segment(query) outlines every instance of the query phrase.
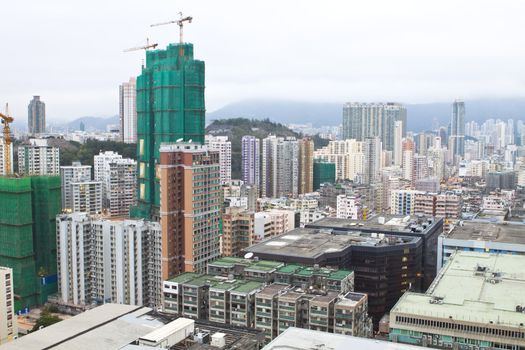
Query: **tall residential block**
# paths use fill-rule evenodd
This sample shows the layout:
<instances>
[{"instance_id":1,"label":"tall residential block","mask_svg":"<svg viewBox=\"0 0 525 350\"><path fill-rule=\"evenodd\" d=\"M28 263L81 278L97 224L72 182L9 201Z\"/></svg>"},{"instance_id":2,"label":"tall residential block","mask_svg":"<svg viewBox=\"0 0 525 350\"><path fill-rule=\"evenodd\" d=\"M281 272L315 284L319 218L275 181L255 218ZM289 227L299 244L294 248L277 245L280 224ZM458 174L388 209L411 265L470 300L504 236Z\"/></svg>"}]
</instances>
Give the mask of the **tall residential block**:
<instances>
[{"instance_id":1,"label":"tall residential block","mask_svg":"<svg viewBox=\"0 0 525 350\"><path fill-rule=\"evenodd\" d=\"M91 214L98 214L102 213L103 207L103 199L102 182L89 180L83 180L85 181L71 182L71 189L72 205L71 212L83 212Z\"/></svg>"},{"instance_id":2,"label":"tall residential block","mask_svg":"<svg viewBox=\"0 0 525 350\"><path fill-rule=\"evenodd\" d=\"M210 151L218 151L219 153L220 176L220 180L221 184L226 184L230 183L231 179L232 161L232 150L231 141L229 141L227 136L217 136L205 135L205 143Z\"/></svg>"},{"instance_id":3,"label":"tall residential block","mask_svg":"<svg viewBox=\"0 0 525 350\"><path fill-rule=\"evenodd\" d=\"M282 138L271 135L262 140L262 177L261 175L262 196L270 197L293 196L297 196L299 189L299 145L297 140L293 137Z\"/></svg>"},{"instance_id":4,"label":"tall residential block","mask_svg":"<svg viewBox=\"0 0 525 350\"><path fill-rule=\"evenodd\" d=\"M161 213L160 221L162 229L162 279L168 279L182 272L205 272L207 263L220 256L219 238L220 240L221 202L219 152L208 150L206 146L190 143L163 144L160 149L160 163L159 170L161 185Z\"/></svg>"},{"instance_id":5,"label":"tall residential block","mask_svg":"<svg viewBox=\"0 0 525 350\"><path fill-rule=\"evenodd\" d=\"M465 102L457 100L452 104L452 114L450 128L449 145L453 156L463 157L464 153L465 138Z\"/></svg>"},{"instance_id":6,"label":"tall residential block","mask_svg":"<svg viewBox=\"0 0 525 350\"><path fill-rule=\"evenodd\" d=\"M84 213L58 214L56 234L58 257L58 282L59 300L64 303L78 305L112 303L159 307L161 294L160 263L161 237L159 224L140 220L125 220L105 219Z\"/></svg>"},{"instance_id":7,"label":"tall residential block","mask_svg":"<svg viewBox=\"0 0 525 350\"><path fill-rule=\"evenodd\" d=\"M260 186L260 170L261 172L260 155L261 150L260 147L260 140L254 136L247 135L242 137L241 144L241 163L242 179L246 185L253 185Z\"/></svg>"},{"instance_id":8,"label":"tall residential block","mask_svg":"<svg viewBox=\"0 0 525 350\"><path fill-rule=\"evenodd\" d=\"M137 152L138 174L137 194L138 202L132 213L133 216L158 219L160 204L160 181L155 168L160 164L160 148L162 143L173 143L180 139L199 144L204 144L205 114L204 87L205 83L204 61L195 60L193 56L193 45L188 43L181 44L171 44L164 50L154 50L146 52L146 64L137 80Z\"/></svg>"},{"instance_id":9,"label":"tall residential block","mask_svg":"<svg viewBox=\"0 0 525 350\"><path fill-rule=\"evenodd\" d=\"M365 163L364 142L351 139L346 140L330 141L327 146L317 150L314 153L315 159L333 163L335 164L336 180L349 180L356 181L364 176L365 168Z\"/></svg>"},{"instance_id":10,"label":"tall residential block","mask_svg":"<svg viewBox=\"0 0 525 350\"><path fill-rule=\"evenodd\" d=\"M17 319L15 312L13 277L13 272L11 268L0 266L0 345L4 344L16 338L18 334Z\"/></svg>"},{"instance_id":11,"label":"tall residential block","mask_svg":"<svg viewBox=\"0 0 525 350\"><path fill-rule=\"evenodd\" d=\"M402 121L402 135L406 136L407 114L406 107L401 104L395 103L363 103L354 102L343 105L343 120L342 139L355 139L359 141L363 141L369 137L379 137L383 145L384 149L392 151L394 148L394 137L395 121Z\"/></svg>"},{"instance_id":12,"label":"tall residential block","mask_svg":"<svg viewBox=\"0 0 525 350\"><path fill-rule=\"evenodd\" d=\"M299 161L298 165L299 169L298 173L299 181L299 186L298 193L300 194L309 193L313 192L313 170L314 148L314 141L310 138L304 138L298 141L299 151Z\"/></svg>"},{"instance_id":13,"label":"tall residential block","mask_svg":"<svg viewBox=\"0 0 525 350\"><path fill-rule=\"evenodd\" d=\"M61 188L62 210L68 211L72 211L74 206L73 194L72 187L72 183L90 181L91 179L91 166L87 165L83 165L79 162L73 162L71 166L61 166L60 168Z\"/></svg>"},{"instance_id":14,"label":"tall residential block","mask_svg":"<svg viewBox=\"0 0 525 350\"><path fill-rule=\"evenodd\" d=\"M22 145L18 147L18 172L20 175L33 176L59 176L60 158L59 154L60 154L59 148L50 146L46 139L31 139L27 145Z\"/></svg>"},{"instance_id":15,"label":"tall residential block","mask_svg":"<svg viewBox=\"0 0 525 350\"><path fill-rule=\"evenodd\" d=\"M119 107L120 127L121 141L125 143L137 143L137 121L136 98L136 78L131 77L128 82L124 82L119 87Z\"/></svg>"},{"instance_id":16,"label":"tall residential block","mask_svg":"<svg viewBox=\"0 0 525 350\"><path fill-rule=\"evenodd\" d=\"M397 166L402 166L402 152L403 130L403 122L400 120L396 121L395 120L394 133L394 137L393 142L394 140L393 151L393 164Z\"/></svg>"},{"instance_id":17,"label":"tall residential block","mask_svg":"<svg viewBox=\"0 0 525 350\"><path fill-rule=\"evenodd\" d=\"M0 266L10 267L13 271L15 303L15 311L45 303L49 295L56 292L56 259L55 218L61 209L61 186L59 177L35 176L31 177L9 178L0 178Z\"/></svg>"},{"instance_id":18,"label":"tall residential block","mask_svg":"<svg viewBox=\"0 0 525 350\"><path fill-rule=\"evenodd\" d=\"M371 137L364 140L364 151L365 169L363 178L362 182L366 184L372 184L376 183L379 179L380 172L381 166L382 143L379 137Z\"/></svg>"},{"instance_id":19,"label":"tall residential block","mask_svg":"<svg viewBox=\"0 0 525 350\"><path fill-rule=\"evenodd\" d=\"M245 248L249 247L253 242L255 235L255 213L241 208L230 207L225 209L225 212L222 216L222 224L223 232L221 237L222 239L222 256L240 256Z\"/></svg>"},{"instance_id":20,"label":"tall residential block","mask_svg":"<svg viewBox=\"0 0 525 350\"><path fill-rule=\"evenodd\" d=\"M40 96L33 96L33 98L30 102L28 106L28 132L31 134L36 134L45 133L46 125L46 120L45 103L40 100Z\"/></svg>"}]
</instances>

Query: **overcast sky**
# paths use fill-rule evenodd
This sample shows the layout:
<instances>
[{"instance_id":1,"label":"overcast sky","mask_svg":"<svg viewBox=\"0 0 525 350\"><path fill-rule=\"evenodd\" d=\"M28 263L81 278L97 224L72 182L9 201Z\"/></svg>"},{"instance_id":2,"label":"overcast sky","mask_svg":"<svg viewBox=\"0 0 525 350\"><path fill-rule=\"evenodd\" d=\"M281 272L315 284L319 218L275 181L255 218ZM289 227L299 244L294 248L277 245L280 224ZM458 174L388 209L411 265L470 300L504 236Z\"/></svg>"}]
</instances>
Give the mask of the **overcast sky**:
<instances>
[{"instance_id":1,"label":"overcast sky","mask_svg":"<svg viewBox=\"0 0 525 350\"><path fill-rule=\"evenodd\" d=\"M150 28L150 24L177 18L178 10L194 17L194 21L185 27L185 41L194 43L196 58L206 61L206 99L208 111L213 111L229 103L252 98L273 98L327 102L396 100L407 103L449 101L455 98L504 97L525 97L525 1L442 0L430 1L412 0L359 1L227 0L92 0L88 1L68 0L4 0L0 6L2 17L0 21L0 103L9 102L14 118L27 119L27 104L33 95L39 94L46 103L48 123L85 116L108 116L118 114L118 84L139 73L144 51L122 53L124 49L143 44L147 36L162 47L178 40L178 27L174 25Z\"/></svg>"}]
</instances>

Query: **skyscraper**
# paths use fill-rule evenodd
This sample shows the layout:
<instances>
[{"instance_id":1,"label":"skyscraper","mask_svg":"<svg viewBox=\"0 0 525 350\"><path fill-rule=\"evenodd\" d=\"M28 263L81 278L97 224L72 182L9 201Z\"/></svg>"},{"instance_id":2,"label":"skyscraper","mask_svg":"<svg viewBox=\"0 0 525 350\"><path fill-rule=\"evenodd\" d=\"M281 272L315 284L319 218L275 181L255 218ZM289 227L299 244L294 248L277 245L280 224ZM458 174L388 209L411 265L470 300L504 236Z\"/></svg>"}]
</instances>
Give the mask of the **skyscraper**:
<instances>
[{"instance_id":1,"label":"skyscraper","mask_svg":"<svg viewBox=\"0 0 525 350\"><path fill-rule=\"evenodd\" d=\"M397 103L361 103L353 102L351 103L346 103L343 108L343 123L342 135L343 139L354 139L361 141L369 137L379 137L385 150L393 151L394 146L394 135L395 121L402 121L402 135L406 136L406 128L407 116L406 107Z\"/></svg>"},{"instance_id":2,"label":"skyscraper","mask_svg":"<svg viewBox=\"0 0 525 350\"><path fill-rule=\"evenodd\" d=\"M231 182L232 158L231 154L232 152L231 141L228 140L228 136L219 136L205 135L205 143L208 147L209 150L215 151L219 151L220 174L220 178L221 184L227 184Z\"/></svg>"},{"instance_id":3,"label":"skyscraper","mask_svg":"<svg viewBox=\"0 0 525 350\"><path fill-rule=\"evenodd\" d=\"M298 193L301 194L313 192L313 166L314 144L313 140L310 138L304 138L298 141L299 151L299 161L298 165L299 169L298 173L299 181L299 188Z\"/></svg>"},{"instance_id":4,"label":"skyscraper","mask_svg":"<svg viewBox=\"0 0 525 350\"><path fill-rule=\"evenodd\" d=\"M394 140L393 155L394 165L399 166L403 165L402 164L402 152L403 130L403 122L399 120L395 122L394 133Z\"/></svg>"},{"instance_id":5,"label":"skyscraper","mask_svg":"<svg viewBox=\"0 0 525 350\"><path fill-rule=\"evenodd\" d=\"M368 184L372 184L376 183L379 178L380 174L381 164L381 156L382 144L379 137L370 137L365 139L364 144L365 168L363 183Z\"/></svg>"},{"instance_id":6,"label":"skyscraper","mask_svg":"<svg viewBox=\"0 0 525 350\"><path fill-rule=\"evenodd\" d=\"M293 137L282 138L271 135L263 139L262 172L261 184L262 188L262 196L270 197L291 196L297 196L299 188L299 169L298 165L299 153L299 148L297 140Z\"/></svg>"},{"instance_id":7,"label":"skyscraper","mask_svg":"<svg viewBox=\"0 0 525 350\"><path fill-rule=\"evenodd\" d=\"M465 105L463 101L456 100L453 104L452 109L452 115L450 129L449 143L453 156L463 157L464 153L464 147L465 125Z\"/></svg>"},{"instance_id":8,"label":"skyscraper","mask_svg":"<svg viewBox=\"0 0 525 350\"><path fill-rule=\"evenodd\" d=\"M190 143L181 143L161 145L160 152L160 164L159 169L161 190L161 202L160 218L162 237L161 263L162 279L166 280L182 272L205 272L207 263L220 256L219 240L220 236L221 202L219 151L209 151L206 146Z\"/></svg>"},{"instance_id":9,"label":"skyscraper","mask_svg":"<svg viewBox=\"0 0 525 350\"><path fill-rule=\"evenodd\" d=\"M40 96L33 96L33 98L30 102L28 106L28 132L31 134L39 134L45 132L46 124L45 103L40 100Z\"/></svg>"},{"instance_id":10,"label":"skyscraper","mask_svg":"<svg viewBox=\"0 0 525 350\"><path fill-rule=\"evenodd\" d=\"M160 185L156 167L160 164L160 147L162 143L173 143L180 139L199 144L204 144L205 112L204 89L205 74L203 61L195 60L193 56L193 45L188 43L181 44L171 44L164 50L154 50L146 52L146 64L137 80L137 178L138 205L132 212L132 216L158 219L160 203Z\"/></svg>"},{"instance_id":11,"label":"skyscraper","mask_svg":"<svg viewBox=\"0 0 525 350\"><path fill-rule=\"evenodd\" d=\"M242 173L242 179L245 184L260 186L260 140L253 136L247 135L242 137L241 145L242 149L242 155L241 153L242 161L241 165Z\"/></svg>"},{"instance_id":12,"label":"skyscraper","mask_svg":"<svg viewBox=\"0 0 525 350\"><path fill-rule=\"evenodd\" d=\"M136 78L131 77L128 82L122 83L119 88L119 105L120 127L121 141L125 143L137 143L137 122L136 99Z\"/></svg>"},{"instance_id":13,"label":"skyscraper","mask_svg":"<svg viewBox=\"0 0 525 350\"><path fill-rule=\"evenodd\" d=\"M61 166L60 169L61 186L62 192L62 210L68 211L73 210L74 204L73 194L72 189L72 183L78 182L91 181L91 166L87 165L83 165L79 162L73 162L72 166Z\"/></svg>"}]
</instances>

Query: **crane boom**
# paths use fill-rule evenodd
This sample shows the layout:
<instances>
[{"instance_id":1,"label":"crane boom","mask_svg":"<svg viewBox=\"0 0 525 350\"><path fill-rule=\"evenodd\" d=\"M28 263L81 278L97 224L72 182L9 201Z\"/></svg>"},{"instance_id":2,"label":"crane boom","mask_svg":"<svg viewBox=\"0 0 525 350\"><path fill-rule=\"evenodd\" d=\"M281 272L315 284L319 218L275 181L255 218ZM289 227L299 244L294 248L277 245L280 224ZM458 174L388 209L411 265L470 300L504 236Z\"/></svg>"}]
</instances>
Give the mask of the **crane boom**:
<instances>
[{"instance_id":1,"label":"crane boom","mask_svg":"<svg viewBox=\"0 0 525 350\"><path fill-rule=\"evenodd\" d=\"M158 43L149 44L149 38L147 38L146 41L146 45L142 46L135 47L123 50L123 52L129 52L141 50L147 50L151 48L156 48L158 45Z\"/></svg>"},{"instance_id":2,"label":"crane boom","mask_svg":"<svg viewBox=\"0 0 525 350\"><path fill-rule=\"evenodd\" d=\"M182 12L178 12L180 17L178 20L173 20L165 22L150 25L153 27L172 24L177 24L179 27L179 48L180 46L179 52L179 56L183 56L184 52L183 45L182 47L183 41L183 32L184 22L186 22L191 23L193 18L190 16L183 17L183 16Z\"/></svg>"},{"instance_id":3,"label":"crane boom","mask_svg":"<svg viewBox=\"0 0 525 350\"><path fill-rule=\"evenodd\" d=\"M11 152L11 144L12 142L11 137L10 128L9 124L13 122L15 118L8 116L8 106L6 103L6 114L0 113L1 122L5 126L3 127L4 149L4 156L3 154L5 165L5 174L9 176L12 172L11 157L10 158Z\"/></svg>"}]
</instances>

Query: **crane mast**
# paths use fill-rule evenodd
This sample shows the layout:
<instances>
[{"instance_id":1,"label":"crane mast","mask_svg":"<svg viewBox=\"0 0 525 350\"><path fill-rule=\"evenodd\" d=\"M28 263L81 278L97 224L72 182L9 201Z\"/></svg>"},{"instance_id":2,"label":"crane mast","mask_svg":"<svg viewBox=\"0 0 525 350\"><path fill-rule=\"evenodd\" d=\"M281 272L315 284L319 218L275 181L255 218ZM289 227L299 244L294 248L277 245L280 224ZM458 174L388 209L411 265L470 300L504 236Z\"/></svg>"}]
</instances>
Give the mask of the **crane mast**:
<instances>
[{"instance_id":1,"label":"crane mast","mask_svg":"<svg viewBox=\"0 0 525 350\"><path fill-rule=\"evenodd\" d=\"M177 24L179 27L179 56L183 56L184 54L184 50L182 45L183 43L183 32L184 22L186 22L191 23L193 18L190 16L183 17L183 16L182 12L178 12L180 17L178 20L173 20L165 22L150 25L152 27L166 25L173 24Z\"/></svg>"},{"instance_id":2,"label":"crane mast","mask_svg":"<svg viewBox=\"0 0 525 350\"><path fill-rule=\"evenodd\" d=\"M4 150L3 154L5 165L5 171L6 177L12 173L11 154L11 142L12 144L10 128L9 124L13 122L15 119L9 116L8 108L8 104L6 104L6 114L0 113L1 122L3 125Z\"/></svg>"}]
</instances>

